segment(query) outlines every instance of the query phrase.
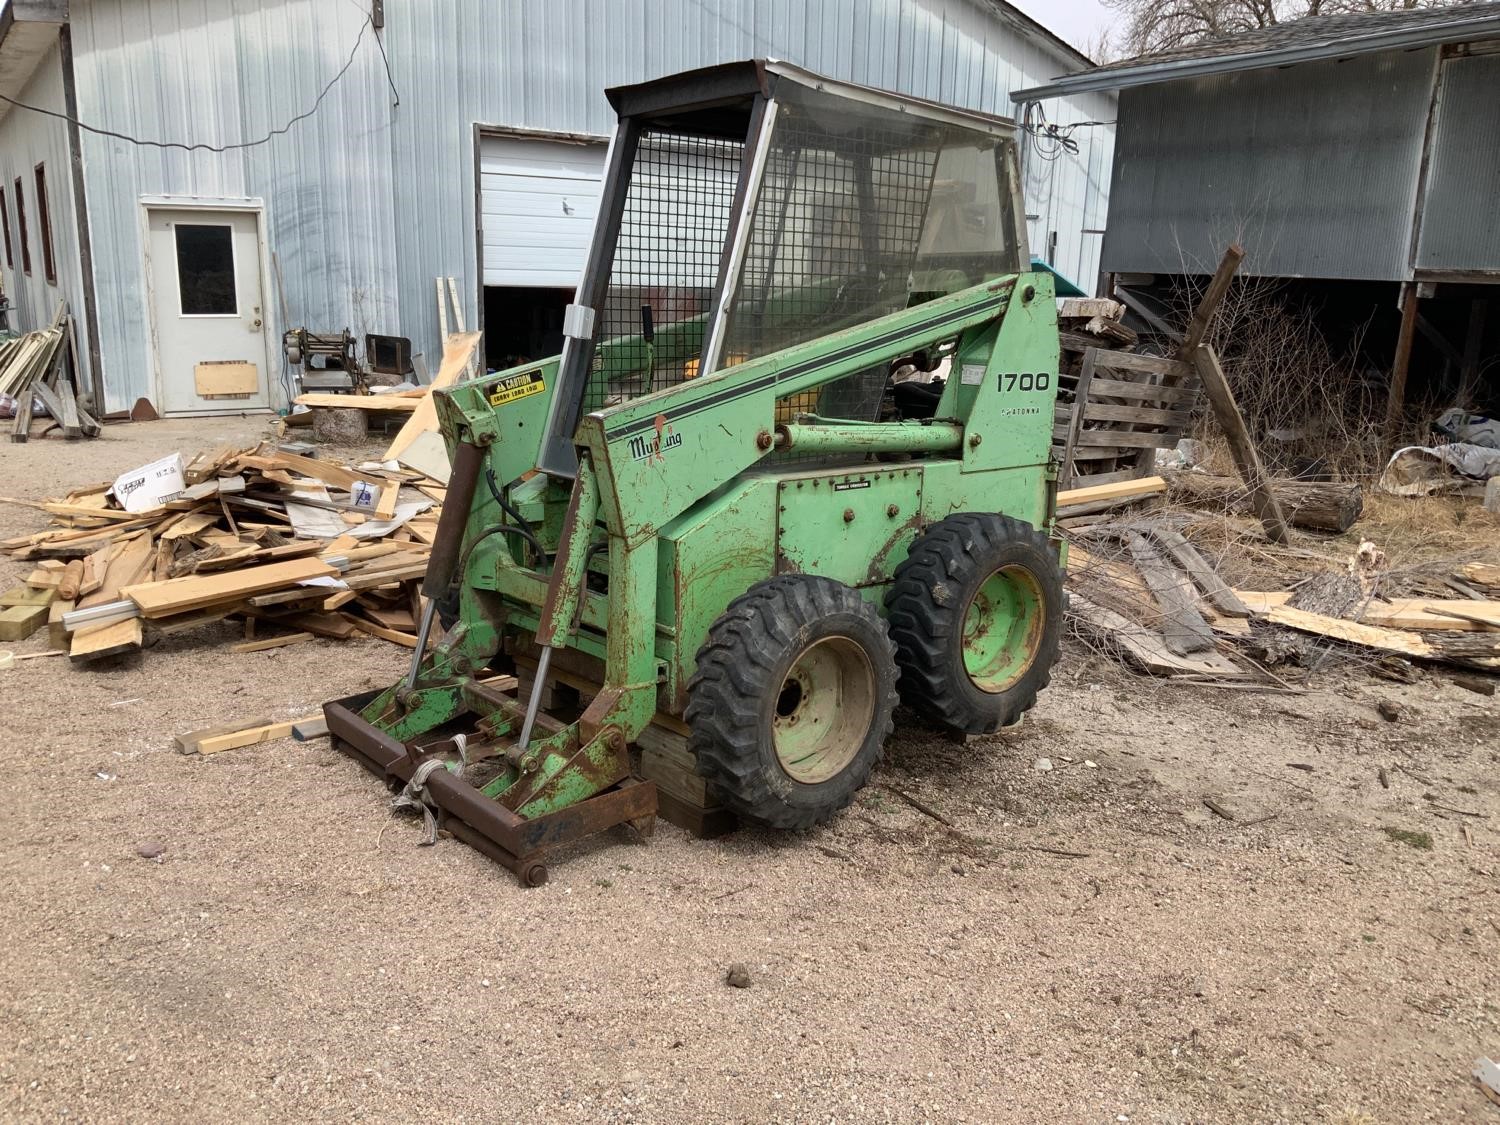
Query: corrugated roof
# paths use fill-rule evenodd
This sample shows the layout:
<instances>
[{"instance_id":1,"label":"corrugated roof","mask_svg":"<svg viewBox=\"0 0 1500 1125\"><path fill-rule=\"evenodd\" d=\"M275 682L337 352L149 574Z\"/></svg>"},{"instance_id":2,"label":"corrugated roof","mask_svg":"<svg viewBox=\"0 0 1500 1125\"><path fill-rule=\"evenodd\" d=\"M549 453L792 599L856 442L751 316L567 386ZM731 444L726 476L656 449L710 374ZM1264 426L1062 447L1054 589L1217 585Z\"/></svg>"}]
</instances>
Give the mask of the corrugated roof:
<instances>
[{"instance_id":1,"label":"corrugated roof","mask_svg":"<svg viewBox=\"0 0 1500 1125\"><path fill-rule=\"evenodd\" d=\"M1500 37L1500 2L1490 1L1436 8L1314 16L1247 31L1227 38L1186 45L1068 74L1047 86L1013 92L1016 102L1089 91L1106 90L1224 72L1279 66L1322 58L1347 57L1381 51Z\"/></svg>"},{"instance_id":2,"label":"corrugated roof","mask_svg":"<svg viewBox=\"0 0 1500 1125\"><path fill-rule=\"evenodd\" d=\"M1451 7L1314 16L1310 16L1240 33L1229 38L1186 45L1096 67L1093 73L1137 68L1167 61L1191 59L1209 59L1258 53L1287 47L1326 44L1336 47L1352 38L1401 29L1429 29L1445 33L1463 21L1500 13L1500 2L1462 4Z\"/></svg>"}]
</instances>

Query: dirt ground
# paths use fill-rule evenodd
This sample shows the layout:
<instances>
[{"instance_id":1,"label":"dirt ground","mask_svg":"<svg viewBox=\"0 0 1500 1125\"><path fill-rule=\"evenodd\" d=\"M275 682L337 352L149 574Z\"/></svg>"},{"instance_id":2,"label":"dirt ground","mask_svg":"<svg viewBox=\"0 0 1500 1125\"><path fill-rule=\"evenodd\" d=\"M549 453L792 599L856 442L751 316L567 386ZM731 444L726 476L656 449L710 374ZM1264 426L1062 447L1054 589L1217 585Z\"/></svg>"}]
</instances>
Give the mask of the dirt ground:
<instances>
[{"instance_id":1,"label":"dirt ground","mask_svg":"<svg viewBox=\"0 0 1500 1125\"><path fill-rule=\"evenodd\" d=\"M534 891L455 840L419 848L420 822L391 816L385 788L326 745L281 741L201 759L176 754L173 734L230 720L306 716L327 699L393 681L407 651L369 638L231 655L211 626L111 667L75 670L63 658L28 661L0 675L4 908L0 912L0 1116L7 1120L443 1119L637 1121L1500 1122L1468 1077L1477 1055L1500 1056L1500 707L1430 671L1408 687L1333 666L1302 696L1162 685L1073 649L1027 724L1016 733L956 745L902 716L875 785L828 827L797 837L750 831L706 843L664 824L649 843L618 830L557 857L549 885ZM99 442L0 445L0 494L41 497L105 477L162 454L264 433L261 419L109 427ZM0 537L41 527L39 512L0 505ZM729 963L748 964L751 988L725 986ZM0 580L19 581L28 566L2 560ZM904 793L951 820L951 830L911 806ZM158 861L135 853L148 840L166 844ZM1399 721L1381 719L1377 700L1399 704Z\"/></svg>"}]
</instances>

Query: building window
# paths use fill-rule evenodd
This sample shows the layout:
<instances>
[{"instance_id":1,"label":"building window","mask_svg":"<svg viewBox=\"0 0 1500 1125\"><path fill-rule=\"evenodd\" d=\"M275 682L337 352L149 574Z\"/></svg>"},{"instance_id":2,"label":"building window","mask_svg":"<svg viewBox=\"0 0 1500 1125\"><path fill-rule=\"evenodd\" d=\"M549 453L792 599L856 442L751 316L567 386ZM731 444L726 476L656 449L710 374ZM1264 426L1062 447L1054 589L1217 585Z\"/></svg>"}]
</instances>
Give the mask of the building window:
<instances>
[{"instance_id":1,"label":"building window","mask_svg":"<svg viewBox=\"0 0 1500 1125\"><path fill-rule=\"evenodd\" d=\"M174 224L181 313L185 316L202 315L237 315L232 237L231 227L225 225L191 224Z\"/></svg>"},{"instance_id":2,"label":"building window","mask_svg":"<svg viewBox=\"0 0 1500 1125\"><path fill-rule=\"evenodd\" d=\"M3 187L0 185L0 227L3 227L3 237L6 268L14 269L11 229L9 223L8 205Z\"/></svg>"},{"instance_id":3,"label":"building window","mask_svg":"<svg viewBox=\"0 0 1500 1125\"><path fill-rule=\"evenodd\" d=\"M17 213L17 220L21 251L22 267L25 274L29 276L31 272L31 264L28 233L26 223L23 187L21 178L17 177L13 183Z\"/></svg>"},{"instance_id":4,"label":"building window","mask_svg":"<svg viewBox=\"0 0 1500 1125\"><path fill-rule=\"evenodd\" d=\"M58 282L54 253L44 164L39 164L34 167L39 229L41 241L44 273L47 283L54 285Z\"/></svg>"}]
</instances>

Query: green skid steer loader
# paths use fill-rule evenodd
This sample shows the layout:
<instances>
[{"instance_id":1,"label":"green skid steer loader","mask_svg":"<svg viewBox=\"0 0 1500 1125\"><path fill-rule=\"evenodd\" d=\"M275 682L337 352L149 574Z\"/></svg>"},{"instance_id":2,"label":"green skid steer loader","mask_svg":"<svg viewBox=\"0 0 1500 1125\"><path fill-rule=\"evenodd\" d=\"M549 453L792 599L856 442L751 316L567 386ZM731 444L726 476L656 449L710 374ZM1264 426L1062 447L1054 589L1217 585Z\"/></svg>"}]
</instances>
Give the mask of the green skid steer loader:
<instances>
[{"instance_id":1,"label":"green skid steer loader","mask_svg":"<svg viewBox=\"0 0 1500 1125\"><path fill-rule=\"evenodd\" d=\"M409 674L392 687L325 706L335 742L448 830L536 885L546 880L546 849L622 823L650 832L658 807L655 785L635 775L631 750L654 720L673 721L716 798L743 818L782 829L815 825L849 804L880 758L898 700L957 733L993 732L1031 708L1057 655L1063 602L1051 445L1059 347L1052 277L1028 271L1013 123L760 61L722 65L608 92L618 117L586 271L565 319L562 355L434 392L452 472L423 590L429 601ZM572 708L541 707L557 683L570 685ZM444 632L429 651L435 616Z\"/></svg>"}]
</instances>

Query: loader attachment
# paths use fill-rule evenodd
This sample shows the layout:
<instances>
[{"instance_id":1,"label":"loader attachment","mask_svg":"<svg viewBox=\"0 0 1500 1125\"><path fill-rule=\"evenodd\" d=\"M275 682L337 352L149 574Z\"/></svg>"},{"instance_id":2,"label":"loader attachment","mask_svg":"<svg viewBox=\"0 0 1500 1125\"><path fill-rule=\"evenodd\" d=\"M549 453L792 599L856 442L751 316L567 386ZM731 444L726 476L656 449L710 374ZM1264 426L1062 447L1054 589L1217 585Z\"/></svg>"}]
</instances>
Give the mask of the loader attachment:
<instances>
[{"instance_id":1,"label":"loader attachment","mask_svg":"<svg viewBox=\"0 0 1500 1125\"><path fill-rule=\"evenodd\" d=\"M450 766L464 764L464 747L450 738L441 742L429 753L403 744L363 718L362 713L380 694L372 692L326 703L325 714L334 745L397 790L434 811L434 824L512 871L526 886L539 886L547 881L546 851L626 822L646 837L652 833L657 805L655 784L629 777L627 772L607 783L601 780L619 771L611 767L612 752L601 764L587 758L568 771L587 788L602 786L595 794L536 815L523 815L476 787ZM422 769L430 763L437 763L437 768Z\"/></svg>"}]
</instances>

